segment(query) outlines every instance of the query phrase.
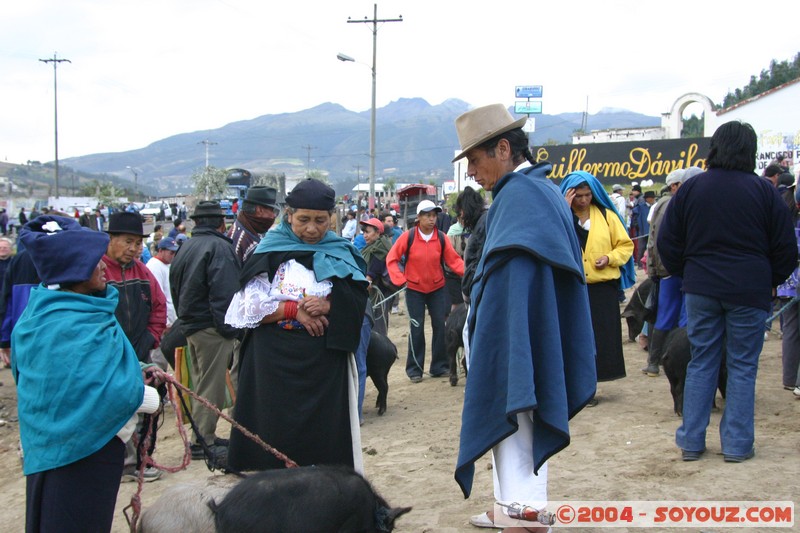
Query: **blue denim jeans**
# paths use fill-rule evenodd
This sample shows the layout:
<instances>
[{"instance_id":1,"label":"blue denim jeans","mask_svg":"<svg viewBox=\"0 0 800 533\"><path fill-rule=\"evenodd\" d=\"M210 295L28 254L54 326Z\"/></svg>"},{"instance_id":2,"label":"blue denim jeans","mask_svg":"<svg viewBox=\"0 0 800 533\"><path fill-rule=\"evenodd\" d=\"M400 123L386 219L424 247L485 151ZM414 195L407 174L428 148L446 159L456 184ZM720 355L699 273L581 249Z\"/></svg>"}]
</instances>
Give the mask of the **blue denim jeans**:
<instances>
[{"instance_id":1,"label":"blue denim jeans","mask_svg":"<svg viewBox=\"0 0 800 533\"><path fill-rule=\"evenodd\" d=\"M688 364L684 393L683 422L676 432L676 443L683 450L700 451L705 449L706 430L710 420L710 413L717 386L720 366L724 353L727 366L727 391L724 411L720 424L720 438L723 453L727 455L745 455L752 450L754 442L754 420L755 386L759 357L763 344L763 328L768 315L767 310L727 303L711 297L687 293L685 299L688 321L687 330L693 356Z\"/></svg>"},{"instance_id":2,"label":"blue denim jeans","mask_svg":"<svg viewBox=\"0 0 800 533\"><path fill-rule=\"evenodd\" d=\"M362 420L362 409L365 392L365 388L367 375L367 354L372 327L369 317L365 315L362 320L359 345L355 354L354 353L356 363L358 378L358 409L359 419Z\"/></svg>"},{"instance_id":3,"label":"blue denim jeans","mask_svg":"<svg viewBox=\"0 0 800 533\"><path fill-rule=\"evenodd\" d=\"M424 372L426 347L424 329L426 306L430 316L432 328L432 354L430 366L430 373L435 376L440 376L449 373L449 364L445 350L445 314L449 305L445 289L441 288L430 293L423 293L408 289L406 291L406 302L409 318L411 322L406 368L406 372L409 377L421 376Z\"/></svg>"}]
</instances>

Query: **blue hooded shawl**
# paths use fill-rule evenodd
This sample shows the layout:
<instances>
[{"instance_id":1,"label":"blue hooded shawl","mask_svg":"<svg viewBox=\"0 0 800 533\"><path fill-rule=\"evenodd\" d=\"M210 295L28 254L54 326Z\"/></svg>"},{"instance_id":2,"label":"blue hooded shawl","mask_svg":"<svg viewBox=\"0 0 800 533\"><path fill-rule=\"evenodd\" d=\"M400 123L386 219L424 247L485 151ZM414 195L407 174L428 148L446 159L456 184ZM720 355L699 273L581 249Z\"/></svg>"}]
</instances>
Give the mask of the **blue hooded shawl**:
<instances>
[{"instance_id":1,"label":"blue hooded shawl","mask_svg":"<svg viewBox=\"0 0 800 533\"><path fill-rule=\"evenodd\" d=\"M259 243L254 254L261 254L278 251L305 251L314 252L313 267L317 281L334 278L346 278L350 275L354 281L366 281L367 265L360 253L348 240L337 236L334 232L328 231L319 242L312 244L305 243L292 232L291 227L287 222L283 222L276 229L269 231Z\"/></svg>"},{"instance_id":2,"label":"blue hooded shawl","mask_svg":"<svg viewBox=\"0 0 800 533\"><path fill-rule=\"evenodd\" d=\"M567 190L578 186L585 183L590 187L594 201L608 210L612 210L618 217L622 223L623 227L627 227L625 221L616 209L613 202L598 180L590 173L583 171L577 171L571 173L564 178L560 185L560 190L562 195L566 195ZM626 264L620 267L620 282L622 290L633 286L636 282L636 276L634 260L632 256Z\"/></svg>"},{"instance_id":3,"label":"blue hooded shawl","mask_svg":"<svg viewBox=\"0 0 800 533\"><path fill-rule=\"evenodd\" d=\"M23 474L28 475L70 464L95 453L108 443L139 408L143 400L144 388L140 366L135 352L115 317L118 300L118 290L109 284L104 294L90 295L51 290L39 285L31 291L28 305L14 328L12 335L13 360L12 370L17 386L20 434L25 457Z\"/></svg>"},{"instance_id":4,"label":"blue hooded shawl","mask_svg":"<svg viewBox=\"0 0 800 533\"><path fill-rule=\"evenodd\" d=\"M487 215L487 236L471 295L473 304L468 318L471 353L469 378L466 386L458 461L454 477L467 498L470 494L476 460L501 441L518 430L516 414L532 410L534 431L532 454L536 473L548 458L567 446L570 440L568 422L594 395L596 386L595 348L580 249L569 208L556 187L546 179L551 164L543 163L505 176L498 181L493 190L494 201Z\"/></svg>"}]
</instances>

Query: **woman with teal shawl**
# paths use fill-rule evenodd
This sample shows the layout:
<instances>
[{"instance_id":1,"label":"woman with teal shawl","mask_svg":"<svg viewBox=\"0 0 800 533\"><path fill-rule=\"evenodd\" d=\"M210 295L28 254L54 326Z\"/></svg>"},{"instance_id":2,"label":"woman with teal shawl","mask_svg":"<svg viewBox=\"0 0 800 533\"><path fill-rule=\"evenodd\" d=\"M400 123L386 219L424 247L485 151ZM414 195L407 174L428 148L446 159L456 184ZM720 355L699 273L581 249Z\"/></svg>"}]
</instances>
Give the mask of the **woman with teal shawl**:
<instances>
[{"instance_id":1,"label":"woman with teal shawl","mask_svg":"<svg viewBox=\"0 0 800 533\"><path fill-rule=\"evenodd\" d=\"M618 297L619 289L631 287L635 282L635 271L632 258L633 244L629 237L622 219L608 195L598 180L588 172L576 171L565 177L559 187L573 212L573 224L582 252L583 265L588 291L592 325L595 341L597 378L599 382L616 380L626 376L622 342L621 322ZM593 399L589 406L596 405L597 400Z\"/></svg>"},{"instance_id":2,"label":"woman with teal shawl","mask_svg":"<svg viewBox=\"0 0 800 533\"><path fill-rule=\"evenodd\" d=\"M25 225L20 236L43 283L32 290L28 304L12 333L13 373L17 386L18 410L27 488L26 532L110 532L123 465L125 444L135 429L137 411L153 413L160 404L156 389L144 385L137 355L114 316L119 294L113 286L106 286L105 265L101 260L110 240L107 234L81 227L73 218L42 215Z\"/></svg>"},{"instance_id":3,"label":"woman with teal shawl","mask_svg":"<svg viewBox=\"0 0 800 533\"><path fill-rule=\"evenodd\" d=\"M352 353L356 351L367 300L366 264L355 247L329 230L330 214L334 206L334 190L316 180L309 179L296 186L286 198L289 208L281 225L266 234L244 267L241 279L242 289L234 296L226 316L226 324L248 329L242 344L238 395L233 418L300 465L339 464L362 470L359 423L357 411L357 375ZM283 463L236 430L231 433L228 464L236 470L260 470L285 467Z\"/></svg>"}]
</instances>

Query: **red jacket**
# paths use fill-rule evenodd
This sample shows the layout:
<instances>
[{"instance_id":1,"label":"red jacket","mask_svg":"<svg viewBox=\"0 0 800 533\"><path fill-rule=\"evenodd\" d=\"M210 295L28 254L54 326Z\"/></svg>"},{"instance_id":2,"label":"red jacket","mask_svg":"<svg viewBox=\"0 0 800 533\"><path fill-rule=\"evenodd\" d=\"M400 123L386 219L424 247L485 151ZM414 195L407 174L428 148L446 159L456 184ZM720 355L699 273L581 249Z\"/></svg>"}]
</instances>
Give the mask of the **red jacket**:
<instances>
[{"instance_id":1,"label":"red jacket","mask_svg":"<svg viewBox=\"0 0 800 533\"><path fill-rule=\"evenodd\" d=\"M399 287L406 283L408 288L423 293L430 293L441 288L445 285L445 281L441 258L442 250L442 245L435 230L431 239L427 243L423 238L417 227L410 230L417 232L413 240L410 252L408 248L408 231L403 233L396 241L387 255L386 260L387 269L393 284ZM444 262L457 276L464 276L464 262L451 245L449 238L444 237ZM399 262L402 256L406 256L404 272L400 270Z\"/></svg>"},{"instance_id":2,"label":"red jacket","mask_svg":"<svg viewBox=\"0 0 800 533\"><path fill-rule=\"evenodd\" d=\"M118 306L115 314L123 330L136 351L140 361L150 362L149 351L159 346L162 334L166 327L166 299L156 279L147 267L137 259L124 267L106 255L102 259L107 266L106 275L109 284L114 285L120 293Z\"/></svg>"}]
</instances>

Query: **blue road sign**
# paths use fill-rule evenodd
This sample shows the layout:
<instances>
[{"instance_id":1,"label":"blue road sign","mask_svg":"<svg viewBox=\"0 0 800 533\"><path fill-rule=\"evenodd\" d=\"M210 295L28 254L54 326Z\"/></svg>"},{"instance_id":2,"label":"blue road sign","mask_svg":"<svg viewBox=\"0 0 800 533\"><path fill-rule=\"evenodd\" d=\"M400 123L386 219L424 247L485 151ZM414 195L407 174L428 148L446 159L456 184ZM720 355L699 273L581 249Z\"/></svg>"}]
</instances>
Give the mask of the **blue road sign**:
<instances>
[{"instance_id":1,"label":"blue road sign","mask_svg":"<svg viewBox=\"0 0 800 533\"><path fill-rule=\"evenodd\" d=\"M515 90L515 94L516 98L542 98L543 90L543 86L539 85L535 85L533 86L516 86Z\"/></svg>"}]
</instances>

